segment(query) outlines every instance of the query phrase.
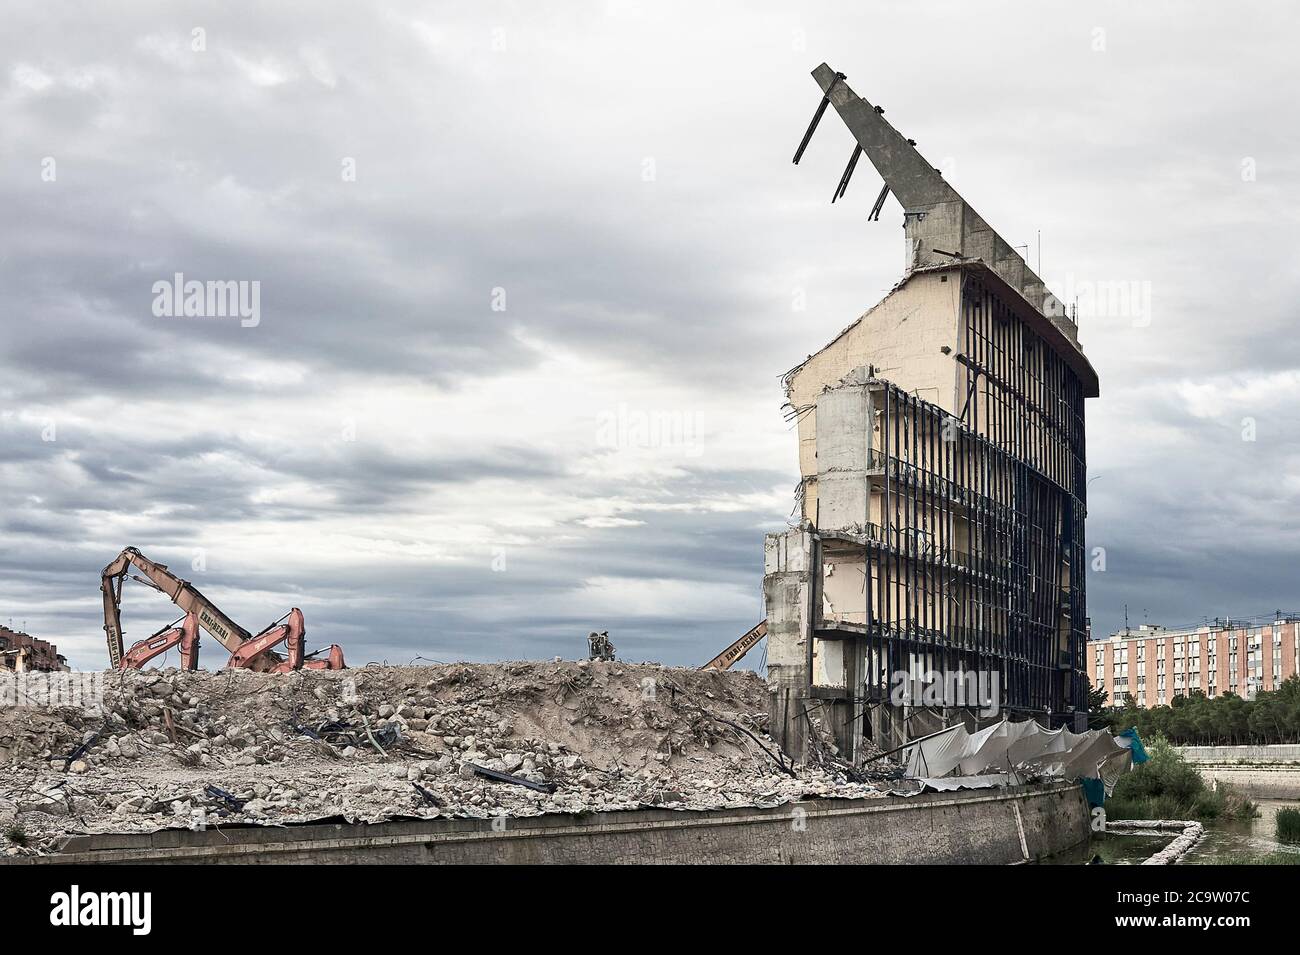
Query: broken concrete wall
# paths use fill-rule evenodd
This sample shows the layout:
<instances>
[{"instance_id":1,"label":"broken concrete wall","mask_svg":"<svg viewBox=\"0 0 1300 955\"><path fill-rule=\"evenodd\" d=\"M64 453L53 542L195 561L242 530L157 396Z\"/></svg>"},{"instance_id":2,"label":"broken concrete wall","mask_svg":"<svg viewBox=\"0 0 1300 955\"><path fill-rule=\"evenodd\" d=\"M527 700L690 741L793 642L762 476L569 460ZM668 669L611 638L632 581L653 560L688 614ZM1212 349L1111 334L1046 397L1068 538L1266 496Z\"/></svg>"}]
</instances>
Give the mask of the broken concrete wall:
<instances>
[{"instance_id":1,"label":"broken concrete wall","mask_svg":"<svg viewBox=\"0 0 1300 955\"><path fill-rule=\"evenodd\" d=\"M810 691L812 663L812 601L814 592L813 569L820 565L816 543L809 528L804 526L765 536L764 592L768 630L767 658L770 724L769 733L794 760L801 761L805 758L807 728L805 712Z\"/></svg>"},{"instance_id":2,"label":"broken concrete wall","mask_svg":"<svg viewBox=\"0 0 1300 955\"><path fill-rule=\"evenodd\" d=\"M1079 785L1058 784L862 800L840 799L812 800L771 808L718 809L700 813L650 809L511 819L506 827L475 818L406 819L377 824L329 824L286 827L212 828L199 832L178 828L150 834L75 836L60 854L10 860L0 859L0 864L175 864L179 863L332 864L618 864L627 862L677 864L1015 864L1070 849L1088 838L1088 811Z\"/></svg>"},{"instance_id":3,"label":"broken concrete wall","mask_svg":"<svg viewBox=\"0 0 1300 955\"><path fill-rule=\"evenodd\" d=\"M824 626L834 626L841 623L866 625L866 564L861 548L855 552L837 552L827 542L823 542L823 570L821 582L821 613ZM874 569L871 589L873 598L877 591L877 577Z\"/></svg>"}]
</instances>

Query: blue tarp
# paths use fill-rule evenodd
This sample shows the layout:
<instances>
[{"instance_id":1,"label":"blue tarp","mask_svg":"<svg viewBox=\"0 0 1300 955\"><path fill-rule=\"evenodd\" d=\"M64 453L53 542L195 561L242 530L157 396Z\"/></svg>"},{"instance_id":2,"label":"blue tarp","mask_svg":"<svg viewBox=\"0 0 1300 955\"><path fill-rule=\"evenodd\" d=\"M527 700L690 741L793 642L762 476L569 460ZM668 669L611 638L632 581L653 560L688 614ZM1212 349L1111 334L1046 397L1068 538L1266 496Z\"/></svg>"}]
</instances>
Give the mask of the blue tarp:
<instances>
[{"instance_id":1,"label":"blue tarp","mask_svg":"<svg viewBox=\"0 0 1300 955\"><path fill-rule=\"evenodd\" d=\"M1150 758L1145 749L1135 728L1131 727L1118 735L1122 738L1126 738L1131 740L1130 746L1132 753L1132 759L1134 766L1146 762Z\"/></svg>"},{"instance_id":2,"label":"blue tarp","mask_svg":"<svg viewBox=\"0 0 1300 955\"><path fill-rule=\"evenodd\" d=\"M1083 778L1080 781L1089 806L1094 807L1098 807L1103 806L1105 797L1105 790L1103 782L1100 778Z\"/></svg>"}]
</instances>

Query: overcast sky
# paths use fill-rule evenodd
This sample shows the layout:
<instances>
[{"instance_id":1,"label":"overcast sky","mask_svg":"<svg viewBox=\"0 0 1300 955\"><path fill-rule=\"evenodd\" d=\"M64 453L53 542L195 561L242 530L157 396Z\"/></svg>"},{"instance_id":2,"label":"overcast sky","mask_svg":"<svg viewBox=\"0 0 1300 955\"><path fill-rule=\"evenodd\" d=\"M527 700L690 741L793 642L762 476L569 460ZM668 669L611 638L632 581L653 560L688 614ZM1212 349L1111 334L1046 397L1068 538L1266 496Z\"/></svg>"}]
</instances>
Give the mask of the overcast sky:
<instances>
[{"instance_id":1,"label":"overcast sky","mask_svg":"<svg viewBox=\"0 0 1300 955\"><path fill-rule=\"evenodd\" d=\"M0 42L0 410L2 420L0 621L54 640L78 667L104 665L98 571L128 543L167 563L254 631L297 604L306 612L309 644L343 643L350 662L579 656L589 629L608 629L623 657L700 664L761 617L762 536L789 518L797 476L795 436L782 421L779 377L881 298L902 272L901 208L891 198L877 223L865 219L880 182L865 162L841 203L828 204L852 141L832 115L797 168L789 160L819 97L809 71L826 60L903 131L1012 245L1023 244L1061 298L1081 297L1081 340L1101 379L1101 397L1088 403L1089 547L1105 548L1105 571L1089 574L1089 610L1098 633L1144 617L1168 623L1300 607L1300 383L1296 77L1297 15L1276 4L852 3L184 4L10 4ZM155 284L174 277L259 283L256 320L157 315ZM131 585L122 613L129 643L175 616L159 594ZM1129 302L1088 304L1089 289L1135 289ZM226 658L209 637L204 664Z\"/></svg>"}]
</instances>

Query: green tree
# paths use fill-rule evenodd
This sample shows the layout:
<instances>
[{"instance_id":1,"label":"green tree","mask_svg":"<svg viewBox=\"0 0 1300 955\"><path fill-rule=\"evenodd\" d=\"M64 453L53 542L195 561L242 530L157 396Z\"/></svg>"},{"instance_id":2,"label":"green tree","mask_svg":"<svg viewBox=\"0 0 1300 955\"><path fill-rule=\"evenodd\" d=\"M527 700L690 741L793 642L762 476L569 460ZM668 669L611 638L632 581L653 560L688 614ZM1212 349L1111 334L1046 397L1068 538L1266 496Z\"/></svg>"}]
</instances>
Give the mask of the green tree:
<instances>
[{"instance_id":1,"label":"green tree","mask_svg":"<svg viewBox=\"0 0 1300 955\"><path fill-rule=\"evenodd\" d=\"M1108 720L1106 712L1107 708L1108 692L1101 688L1093 687L1086 673L1083 677L1086 690L1086 695L1089 717L1089 726L1105 725Z\"/></svg>"}]
</instances>

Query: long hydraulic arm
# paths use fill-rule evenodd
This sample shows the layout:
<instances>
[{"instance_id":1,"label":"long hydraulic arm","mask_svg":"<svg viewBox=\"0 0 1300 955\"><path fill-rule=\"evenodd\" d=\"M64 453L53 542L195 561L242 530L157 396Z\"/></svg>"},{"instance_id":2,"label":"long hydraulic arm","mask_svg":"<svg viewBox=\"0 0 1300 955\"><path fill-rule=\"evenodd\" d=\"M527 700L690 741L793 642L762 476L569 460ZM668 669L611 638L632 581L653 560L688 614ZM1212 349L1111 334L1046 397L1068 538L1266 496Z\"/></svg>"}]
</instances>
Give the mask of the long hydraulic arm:
<instances>
[{"instance_id":1,"label":"long hydraulic arm","mask_svg":"<svg viewBox=\"0 0 1300 955\"><path fill-rule=\"evenodd\" d=\"M765 637L767 633L767 620L764 619L740 637L700 669L709 669L728 670Z\"/></svg>"},{"instance_id":2,"label":"long hydraulic arm","mask_svg":"<svg viewBox=\"0 0 1300 955\"><path fill-rule=\"evenodd\" d=\"M279 673L289 673L301 669L337 670L346 668L342 651L338 645L332 645L312 654L328 653L327 659L317 660L308 659L305 654L305 621L300 609L292 608L290 612L237 649L232 655L227 665L231 668L249 667L249 663L284 641L287 659L270 667L268 672Z\"/></svg>"},{"instance_id":3,"label":"long hydraulic arm","mask_svg":"<svg viewBox=\"0 0 1300 955\"><path fill-rule=\"evenodd\" d=\"M175 647L180 646L181 670L192 671L197 670L199 642L198 621L196 613L188 612L179 620L161 629L150 637L135 644L127 651L120 664L121 669L141 669L149 661Z\"/></svg>"},{"instance_id":4,"label":"long hydraulic arm","mask_svg":"<svg viewBox=\"0 0 1300 955\"><path fill-rule=\"evenodd\" d=\"M227 666L231 668L247 668L256 658L281 642L285 642L289 656L290 670L301 666L305 637L305 626L304 617L301 610L294 607L284 617L238 647L233 651Z\"/></svg>"},{"instance_id":5,"label":"long hydraulic arm","mask_svg":"<svg viewBox=\"0 0 1300 955\"><path fill-rule=\"evenodd\" d=\"M134 567L144 576L135 578L154 587L167 596L183 611L195 614L200 627L208 632L233 654L253 635L232 620L191 584L171 573L165 565L150 560L133 547L128 547L103 569L101 582L106 636L111 664L114 669L121 667L123 655L123 644L120 615L122 585L127 572ZM252 669L269 669L280 660L269 656L263 661L252 661Z\"/></svg>"}]
</instances>

